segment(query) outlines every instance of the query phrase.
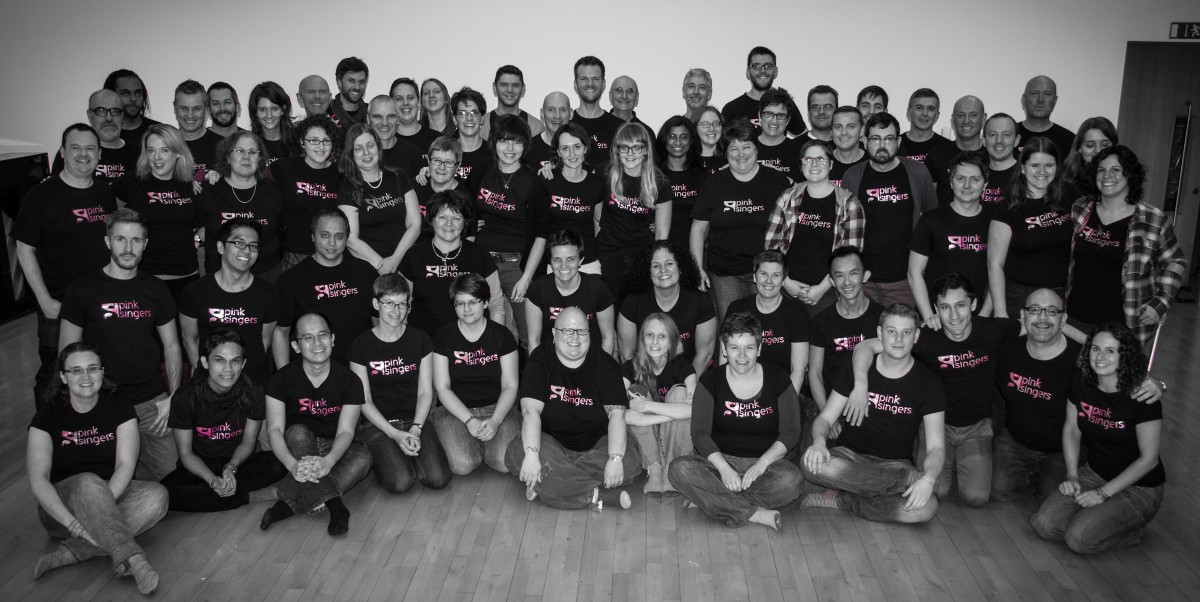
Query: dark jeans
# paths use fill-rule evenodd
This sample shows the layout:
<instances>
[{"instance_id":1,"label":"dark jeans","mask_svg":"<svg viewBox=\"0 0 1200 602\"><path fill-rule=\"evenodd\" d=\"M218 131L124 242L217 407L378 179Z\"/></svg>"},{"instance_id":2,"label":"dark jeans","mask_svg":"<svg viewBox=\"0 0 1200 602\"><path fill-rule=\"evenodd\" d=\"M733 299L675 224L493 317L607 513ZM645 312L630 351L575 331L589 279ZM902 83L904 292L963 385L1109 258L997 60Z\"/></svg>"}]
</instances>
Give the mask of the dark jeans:
<instances>
[{"instance_id":1,"label":"dark jeans","mask_svg":"<svg viewBox=\"0 0 1200 602\"><path fill-rule=\"evenodd\" d=\"M54 486L62 501L98 545L93 544L82 538L72 536L67 527L58 522L39 506L38 511L39 519L52 537L62 540L62 544L80 561L103 555L111 556L113 568L120 572L129 557L145 553L133 538L159 522L167 513L168 497L166 489L158 483L132 480L119 498L114 499L107 481L91 473L81 473L56 482Z\"/></svg>"},{"instance_id":2,"label":"dark jeans","mask_svg":"<svg viewBox=\"0 0 1200 602\"><path fill-rule=\"evenodd\" d=\"M250 492L268 487L288 476L287 471L271 451L261 451L252 454L239 466L236 475L236 490L232 496L220 497L203 479L191 472L180 463L174 471L160 481L168 490L171 510L185 512L218 512L243 506L249 503ZM216 476L221 476L224 467L231 457L209 458L199 457Z\"/></svg>"},{"instance_id":3,"label":"dark jeans","mask_svg":"<svg viewBox=\"0 0 1200 602\"><path fill-rule=\"evenodd\" d=\"M328 474L315 483L297 481L290 475L279 482L279 498L290 506L295 514L317 512L328 499L341 496L364 478L371 467L371 455L360 441L354 440ZM334 440L316 436L308 426L298 424L287 428L284 435L286 445L292 456L298 459L306 456L327 455L332 448Z\"/></svg>"},{"instance_id":4,"label":"dark jeans","mask_svg":"<svg viewBox=\"0 0 1200 602\"><path fill-rule=\"evenodd\" d=\"M548 506L563 509L584 508L590 506L593 490L604 486L604 472L608 459L608 436L604 436L589 450L581 452L567 449L551 436L541 433L539 456L542 463L541 480L533 487L539 499ZM640 456L636 445L628 444L622 460L622 480L619 487L628 486L642 471ZM505 463L509 472L519 477L525 455L523 438L517 436L508 446L505 456Z\"/></svg>"},{"instance_id":5,"label":"dark jeans","mask_svg":"<svg viewBox=\"0 0 1200 602\"><path fill-rule=\"evenodd\" d=\"M134 405L138 420L140 443L138 463L135 472L135 477L150 481L159 481L175 469L178 459L178 453L170 427L161 435L155 435L150 432L152 424L158 417L158 409L156 402L166 398L165 391L151 400Z\"/></svg>"},{"instance_id":6,"label":"dark jeans","mask_svg":"<svg viewBox=\"0 0 1200 602\"><path fill-rule=\"evenodd\" d=\"M446 454L439 439L436 428L430 423L421 429L420 440L421 446L417 456L409 456L402 451L397 443L368 421L361 419L357 438L368 448L373 461L373 469L377 482L386 490L393 493L409 492L418 480L426 488L443 489L450 481L452 477ZM406 431L412 426L411 421L391 421L395 428Z\"/></svg>"},{"instance_id":7,"label":"dark jeans","mask_svg":"<svg viewBox=\"0 0 1200 602\"><path fill-rule=\"evenodd\" d=\"M35 410L46 406L50 403L48 386L56 376L57 370L58 344L60 329L60 319L48 319L39 307L37 311L37 321L38 353L41 364L35 375L34 392Z\"/></svg>"},{"instance_id":8,"label":"dark jeans","mask_svg":"<svg viewBox=\"0 0 1200 602\"><path fill-rule=\"evenodd\" d=\"M1129 486L1100 504L1087 508L1077 505L1073 496L1063 495L1056 491L1050 495L1030 520L1033 529L1042 538L1054 541L1064 541L1071 550L1081 554L1094 554L1138 543L1144 533L1146 525L1153 519L1162 503L1164 487ZM1079 469L1079 483L1084 491L1103 486L1107 482L1085 465Z\"/></svg>"},{"instance_id":9,"label":"dark jeans","mask_svg":"<svg viewBox=\"0 0 1200 602\"><path fill-rule=\"evenodd\" d=\"M799 468L789 460L782 458L770 464L764 472L746 489L740 492L733 492L725 486L716 467L705 458L698 455L688 455L675 459L669 466L668 479L681 495L704 511L709 517L723 521L727 526L736 528L745 525L758 509L777 509L788 505L798 497L803 476ZM744 474L758 459L722 454L731 467L740 474Z\"/></svg>"},{"instance_id":10,"label":"dark jeans","mask_svg":"<svg viewBox=\"0 0 1200 602\"><path fill-rule=\"evenodd\" d=\"M992 479L992 423L989 417L974 424L961 427L945 425L944 464L935 489L939 499L944 499L950 492L952 482L956 483L959 497L964 504L974 507L982 507L990 498ZM925 456L924 428L922 427L917 446L917 463L923 463Z\"/></svg>"},{"instance_id":11,"label":"dark jeans","mask_svg":"<svg viewBox=\"0 0 1200 602\"><path fill-rule=\"evenodd\" d=\"M506 472L505 455L509 443L520 434L519 408L515 406L507 413L491 440L484 442L474 437L464 423L440 405L432 411L426 423L432 422L440 439L451 470L455 475L467 475L484 462L490 467L500 472ZM488 420L494 415L496 404L469 409L472 416L480 420Z\"/></svg>"},{"instance_id":12,"label":"dark jeans","mask_svg":"<svg viewBox=\"0 0 1200 602\"><path fill-rule=\"evenodd\" d=\"M886 460L854 452L843 446L830 448L831 459L817 475L804 468L804 477L810 482L819 486L840 491L837 500L838 507L868 520L886 522L917 523L927 522L935 516L938 505L938 498L932 494L923 508L912 510L904 510L907 500L902 493L922 475L908 460Z\"/></svg>"},{"instance_id":13,"label":"dark jeans","mask_svg":"<svg viewBox=\"0 0 1200 602\"><path fill-rule=\"evenodd\" d=\"M1058 485L1067 478L1063 453L1045 453L1028 448L1015 440L1005 429L994 438L992 483L991 497L999 501L1010 501L1028 489L1034 488L1037 499L1042 500L1056 492Z\"/></svg>"}]
</instances>

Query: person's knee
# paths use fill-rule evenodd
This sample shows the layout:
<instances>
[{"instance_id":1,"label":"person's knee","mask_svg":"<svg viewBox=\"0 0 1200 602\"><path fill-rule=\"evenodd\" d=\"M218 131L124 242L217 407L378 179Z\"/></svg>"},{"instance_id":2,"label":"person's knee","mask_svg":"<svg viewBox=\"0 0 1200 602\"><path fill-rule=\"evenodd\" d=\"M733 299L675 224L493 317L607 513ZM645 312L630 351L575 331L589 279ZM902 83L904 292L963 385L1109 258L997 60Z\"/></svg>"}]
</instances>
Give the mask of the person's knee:
<instances>
[{"instance_id":1,"label":"person's knee","mask_svg":"<svg viewBox=\"0 0 1200 602\"><path fill-rule=\"evenodd\" d=\"M379 470L378 467L375 471L376 480L383 489L391 493L402 494L411 490L415 484L415 479L410 475L402 471L390 470Z\"/></svg>"},{"instance_id":2,"label":"person's knee","mask_svg":"<svg viewBox=\"0 0 1200 602\"><path fill-rule=\"evenodd\" d=\"M939 502L936 496L930 496L925 505L918 509L902 511L899 517L899 522L906 524L920 524L927 523L935 517L939 506Z\"/></svg>"},{"instance_id":3,"label":"person's knee","mask_svg":"<svg viewBox=\"0 0 1200 602\"><path fill-rule=\"evenodd\" d=\"M1063 535L1063 540L1066 546L1073 551L1080 554L1092 554L1100 551L1099 546L1100 542L1095 539L1087 529L1075 527L1076 528L1069 527Z\"/></svg>"},{"instance_id":4,"label":"person's knee","mask_svg":"<svg viewBox=\"0 0 1200 602\"><path fill-rule=\"evenodd\" d=\"M315 440L315 436L310 427L300 424L296 424L287 428L284 434L285 445L291 450L300 445L305 445L309 444Z\"/></svg>"},{"instance_id":5,"label":"person's knee","mask_svg":"<svg viewBox=\"0 0 1200 602\"><path fill-rule=\"evenodd\" d=\"M103 492L111 492L106 481L95 474L90 472L86 473L81 473L75 476L76 482L74 486L77 495L84 496L91 496Z\"/></svg>"},{"instance_id":6,"label":"person's knee","mask_svg":"<svg viewBox=\"0 0 1200 602\"><path fill-rule=\"evenodd\" d=\"M148 508L153 509L153 513L156 517L155 522L165 517L169 508L170 495L167 489L159 483L148 483L147 491L145 493Z\"/></svg>"},{"instance_id":7,"label":"person's knee","mask_svg":"<svg viewBox=\"0 0 1200 602\"><path fill-rule=\"evenodd\" d=\"M959 485L958 492L960 500L967 506L977 508L982 507L987 504L991 496L990 484L974 487Z\"/></svg>"},{"instance_id":8,"label":"person's knee","mask_svg":"<svg viewBox=\"0 0 1200 602\"><path fill-rule=\"evenodd\" d=\"M424 478L422 482L425 487L431 489L442 489L448 486L452 479L452 474L448 472L444 471L436 475Z\"/></svg>"},{"instance_id":9,"label":"person's knee","mask_svg":"<svg viewBox=\"0 0 1200 602\"><path fill-rule=\"evenodd\" d=\"M477 468L481 464L481 459L469 457L463 454L451 454L447 453L447 458L450 470L453 474L461 476L469 474Z\"/></svg>"},{"instance_id":10,"label":"person's knee","mask_svg":"<svg viewBox=\"0 0 1200 602\"><path fill-rule=\"evenodd\" d=\"M1059 540L1063 539L1063 533L1061 527L1050 517L1049 513L1039 510L1030 517L1030 524L1032 529L1040 538L1048 540Z\"/></svg>"}]
</instances>

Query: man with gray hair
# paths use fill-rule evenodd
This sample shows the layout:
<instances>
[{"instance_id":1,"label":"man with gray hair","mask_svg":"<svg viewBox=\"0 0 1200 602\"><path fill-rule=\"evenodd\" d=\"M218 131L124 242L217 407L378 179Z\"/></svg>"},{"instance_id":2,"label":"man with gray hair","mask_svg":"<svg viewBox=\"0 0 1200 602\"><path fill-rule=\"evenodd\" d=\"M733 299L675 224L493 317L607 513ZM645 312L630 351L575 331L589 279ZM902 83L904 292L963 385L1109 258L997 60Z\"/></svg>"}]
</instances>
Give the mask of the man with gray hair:
<instances>
[{"instance_id":1,"label":"man with gray hair","mask_svg":"<svg viewBox=\"0 0 1200 602\"><path fill-rule=\"evenodd\" d=\"M702 68L692 68L685 75L682 88L682 96L685 102L686 109L683 115L693 122L706 105L710 103L712 95L712 79L710 73Z\"/></svg>"}]
</instances>

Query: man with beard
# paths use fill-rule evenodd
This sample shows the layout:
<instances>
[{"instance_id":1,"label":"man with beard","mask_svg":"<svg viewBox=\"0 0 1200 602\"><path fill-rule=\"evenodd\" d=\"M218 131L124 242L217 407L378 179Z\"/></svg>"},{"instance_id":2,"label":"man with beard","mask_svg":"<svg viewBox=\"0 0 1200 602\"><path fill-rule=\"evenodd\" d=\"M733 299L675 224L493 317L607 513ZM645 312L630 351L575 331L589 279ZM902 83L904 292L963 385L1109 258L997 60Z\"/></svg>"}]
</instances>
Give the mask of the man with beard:
<instances>
[{"instance_id":1,"label":"man with beard","mask_svg":"<svg viewBox=\"0 0 1200 602\"><path fill-rule=\"evenodd\" d=\"M625 121L602 109L598 103L606 87L605 67L602 61L596 57L588 55L579 59L574 66L574 87L581 103L570 120L580 125L591 135L600 157L607 157L610 144L617 130Z\"/></svg>"},{"instance_id":2,"label":"man with beard","mask_svg":"<svg viewBox=\"0 0 1200 602\"><path fill-rule=\"evenodd\" d=\"M907 280L908 256L898 251L908 248L914 226L924 212L936 206L936 193L928 171L921 163L896 156L899 142L899 125L894 116L884 112L873 115L867 122L867 154L870 160L850 167L845 173L841 186L856 195L863 205L866 216L863 257L874 279L865 285L867 295L885 307L899 302L914 308L915 301Z\"/></svg>"},{"instance_id":3,"label":"man with beard","mask_svg":"<svg viewBox=\"0 0 1200 602\"><path fill-rule=\"evenodd\" d=\"M117 93L123 105L124 111L121 138L138 146L141 140L142 135L149 126L158 122L146 116L150 109L149 100L144 83L136 73L128 69L119 69L109 74L104 83L103 88Z\"/></svg>"},{"instance_id":4,"label":"man with beard","mask_svg":"<svg viewBox=\"0 0 1200 602\"><path fill-rule=\"evenodd\" d=\"M173 106L179 129L194 159L197 172L206 172L217 163L217 146L224 138L205 128L208 111L208 99L204 87L194 80L189 79L179 84L175 90Z\"/></svg>"},{"instance_id":5,"label":"man with beard","mask_svg":"<svg viewBox=\"0 0 1200 602\"><path fill-rule=\"evenodd\" d=\"M910 124L910 130L904 133L897 155L921 162L928 167L927 158L932 150L949 142L946 138L934 132L933 128L940 115L940 100L936 92L928 88L920 88L910 96L906 117Z\"/></svg>"},{"instance_id":6,"label":"man with beard","mask_svg":"<svg viewBox=\"0 0 1200 602\"><path fill-rule=\"evenodd\" d=\"M830 181L836 186L840 186L845 173L851 166L867 161L867 157L862 143L862 139L865 120L857 108L846 105L838 108L833 113L831 125L833 152L833 162L830 168Z\"/></svg>"},{"instance_id":7,"label":"man with beard","mask_svg":"<svg viewBox=\"0 0 1200 602\"><path fill-rule=\"evenodd\" d=\"M984 189L982 202L994 209L1003 210L1007 207L1007 196L1009 185L1015 172L1020 168L1019 163L1014 155L1021 140L1017 132L1017 124L1014 118L1004 113L998 113L988 118L984 126L984 141L986 153L988 157L990 174Z\"/></svg>"},{"instance_id":8,"label":"man with beard","mask_svg":"<svg viewBox=\"0 0 1200 602\"><path fill-rule=\"evenodd\" d=\"M1048 76L1040 75L1028 80L1021 101L1022 107L1025 113L1025 119L1018 125L1017 134L1020 141L1028 141L1034 136L1043 136L1054 142L1060 154L1058 158L1060 166L1066 160L1065 154L1072 148L1074 137L1073 132L1051 121L1050 117L1057 101L1056 83Z\"/></svg>"},{"instance_id":9,"label":"man with beard","mask_svg":"<svg viewBox=\"0 0 1200 602\"><path fill-rule=\"evenodd\" d=\"M365 62L357 57L348 57L339 62L334 73L339 93L333 100L330 107L330 116L343 128L348 128L354 124L363 122L366 116L366 110L363 101L367 86L369 75L369 70Z\"/></svg>"},{"instance_id":10,"label":"man with beard","mask_svg":"<svg viewBox=\"0 0 1200 602\"><path fill-rule=\"evenodd\" d=\"M237 126L237 121L240 116L240 101L235 89L228 83L220 81L210 85L207 91L209 111L212 123L208 130L224 138L242 129Z\"/></svg>"},{"instance_id":11,"label":"man with beard","mask_svg":"<svg viewBox=\"0 0 1200 602\"><path fill-rule=\"evenodd\" d=\"M402 77L397 79L392 83L391 90L392 97L396 102L399 120L396 130L396 135L399 139L409 143L419 149L422 154L422 160L427 162L430 145L440 134L432 129L422 126L419 120L420 114L420 96L418 84L410 78Z\"/></svg>"},{"instance_id":12,"label":"man with beard","mask_svg":"<svg viewBox=\"0 0 1200 602\"><path fill-rule=\"evenodd\" d=\"M382 164L386 167L401 170L411 178L415 176L425 164L422 151L412 144L398 138L399 113L394 99L386 95L378 95L370 101L367 112L369 125L379 137L381 145L380 151Z\"/></svg>"},{"instance_id":13,"label":"man with beard","mask_svg":"<svg viewBox=\"0 0 1200 602\"><path fill-rule=\"evenodd\" d=\"M523 78L523 72L514 65L504 65L498 69L492 86L494 94L498 101L496 108L485 115L480 135L485 139L490 139L490 131L502 115L516 115L522 118L530 126L531 136L535 137L545 129L543 123L536 117L521 109L519 105L525 94L526 88Z\"/></svg>"},{"instance_id":14,"label":"man with beard","mask_svg":"<svg viewBox=\"0 0 1200 602\"><path fill-rule=\"evenodd\" d=\"M301 80L296 96L298 103L304 110L307 117L318 115L328 115L332 116L330 88L327 82L323 77L314 74L306 77ZM361 99L361 92L358 97Z\"/></svg>"},{"instance_id":15,"label":"man with beard","mask_svg":"<svg viewBox=\"0 0 1200 602\"><path fill-rule=\"evenodd\" d=\"M751 89L726 104L721 111L724 123L729 123L740 118L747 118L756 126L760 125L758 118L761 97L766 91L771 90L778 75L778 70L775 53L767 48L759 46L751 49L747 57L746 79L751 82ZM796 107L791 106L788 111L795 116L789 124L787 132L797 137L805 131L805 124Z\"/></svg>"},{"instance_id":16,"label":"man with beard","mask_svg":"<svg viewBox=\"0 0 1200 602\"><path fill-rule=\"evenodd\" d=\"M710 74L707 70L700 68L693 68L686 73L682 88L682 96L685 102L685 111L683 115L693 122L702 109L710 103L712 95L712 79Z\"/></svg>"},{"instance_id":17,"label":"man with beard","mask_svg":"<svg viewBox=\"0 0 1200 602\"><path fill-rule=\"evenodd\" d=\"M88 103L87 118L93 130L99 137L99 159L93 167L96 180L105 184L111 184L126 174L134 174L140 149L140 140L129 142L122 138L122 126L123 114L127 109L122 107L121 98L114 92L107 90L99 90L90 95ZM55 176L64 170L63 154L60 149L53 162L51 172Z\"/></svg>"},{"instance_id":18,"label":"man with beard","mask_svg":"<svg viewBox=\"0 0 1200 602\"><path fill-rule=\"evenodd\" d=\"M177 453L168 424L172 396L181 383L182 359L176 327L176 305L165 283L152 275L140 273L138 269L148 239L146 226L136 211L125 207L108 215L105 240L110 252L110 262L103 268L81 276L68 287L62 302L59 349L81 340L94 345L105 360L105 376L117 386L115 401L128 401L137 413L141 444L137 472L139 479L158 481L175 468ZM164 388L163 369L168 386Z\"/></svg>"},{"instance_id":19,"label":"man with beard","mask_svg":"<svg viewBox=\"0 0 1200 602\"><path fill-rule=\"evenodd\" d=\"M553 139L559 128L571 119L572 112L569 97L563 92L556 91L550 93L545 97L541 110L541 117L545 128L540 134L532 137L530 148L524 155L524 162L535 169L541 169L557 157L557 149L552 148Z\"/></svg>"},{"instance_id":20,"label":"man with beard","mask_svg":"<svg viewBox=\"0 0 1200 602\"><path fill-rule=\"evenodd\" d=\"M761 96L759 115L760 133L756 140L758 163L781 172L794 180L804 180L800 174L800 149L802 145L797 140L787 138L787 127L791 117L790 107L795 105L790 96L784 89L771 89Z\"/></svg>"},{"instance_id":21,"label":"man with beard","mask_svg":"<svg viewBox=\"0 0 1200 602\"><path fill-rule=\"evenodd\" d=\"M811 89L807 96L807 104L809 121L812 125L812 129L798 137L801 144L811 140L822 140L828 142L832 140L832 117L838 106L838 92L828 85L818 85Z\"/></svg>"},{"instance_id":22,"label":"man with beard","mask_svg":"<svg viewBox=\"0 0 1200 602\"><path fill-rule=\"evenodd\" d=\"M955 139L930 151L925 162L936 185L939 206L949 205L953 199L953 193L949 177L949 170L952 160L961 152L981 150L983 143L980 135L987 117L983 102L979 98L967 95L957 100L954 105L951 120L955 133Z\"/></svg>"}]
</instances>

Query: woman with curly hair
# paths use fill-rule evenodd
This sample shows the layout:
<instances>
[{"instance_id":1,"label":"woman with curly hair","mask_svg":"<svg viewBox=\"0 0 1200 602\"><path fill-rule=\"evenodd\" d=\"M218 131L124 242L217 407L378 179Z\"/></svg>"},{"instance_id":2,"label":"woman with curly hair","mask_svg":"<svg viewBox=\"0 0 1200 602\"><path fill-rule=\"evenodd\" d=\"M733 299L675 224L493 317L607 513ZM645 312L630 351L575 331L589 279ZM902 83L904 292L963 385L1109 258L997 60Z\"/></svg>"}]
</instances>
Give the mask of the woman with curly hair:
<instances>
[{"instance_id":1,"label":"woman with curly hair","mask_svg":"<svg viewBox=\"0 0 1200 602\"><path fill-rule=\"evenodd\" d=\"M1063 451L1067 473L1066 480L1059 485L1059 495L1050 495L1030 521L1036 533L1044 539L1065 542L1070 549L1080 554L1093 554L1138 543L1162 503L1165 474L1159 455L1163 405L1138 403L1131 395L1146 376L1146 360L1140 350L1140 343L1128 327L1116 322L1105 324L1090 336L1077 363L1079 371L1072 385L1063 433ZM1086 465L1079 466L1081 440L1088 448L1088 459Z\"/></svg>"},{"instance_id":2,"label":"woman with curly hair","mask_svg":"<svg viewBox=\"0 0 1200 602\"><path fill-rule=\"evenodd\" d=\"M712 356L718 327L716 316L708 297L698 291L699 270L689 253L667 240L659 240L647 246L635 258L630 267L625 300L622 304L617 322L618 341L621 357L627 361L635 355L637 325L652 313L661 312L670 316L676 324L683 347L681 355L690 361L697 375L704 373Z\"/></svg>"},{"instance_id":3,"label":"woman with curly hair","mask_svg":"<svg viewBox=\"0 0 1200 602\"><path fill-rule=\"evenodd\" d=\"M341 130L327 115L317 114L298 122L295 127L296 138L293 142L295 155L279 160L268 167L266 177L278 185L283 196L284 210L283 269L287 270L315 252L311 233L311 223L319 209L336 209L341 178L337 166L341 152Z\"/></svg>"}]
</instances>

